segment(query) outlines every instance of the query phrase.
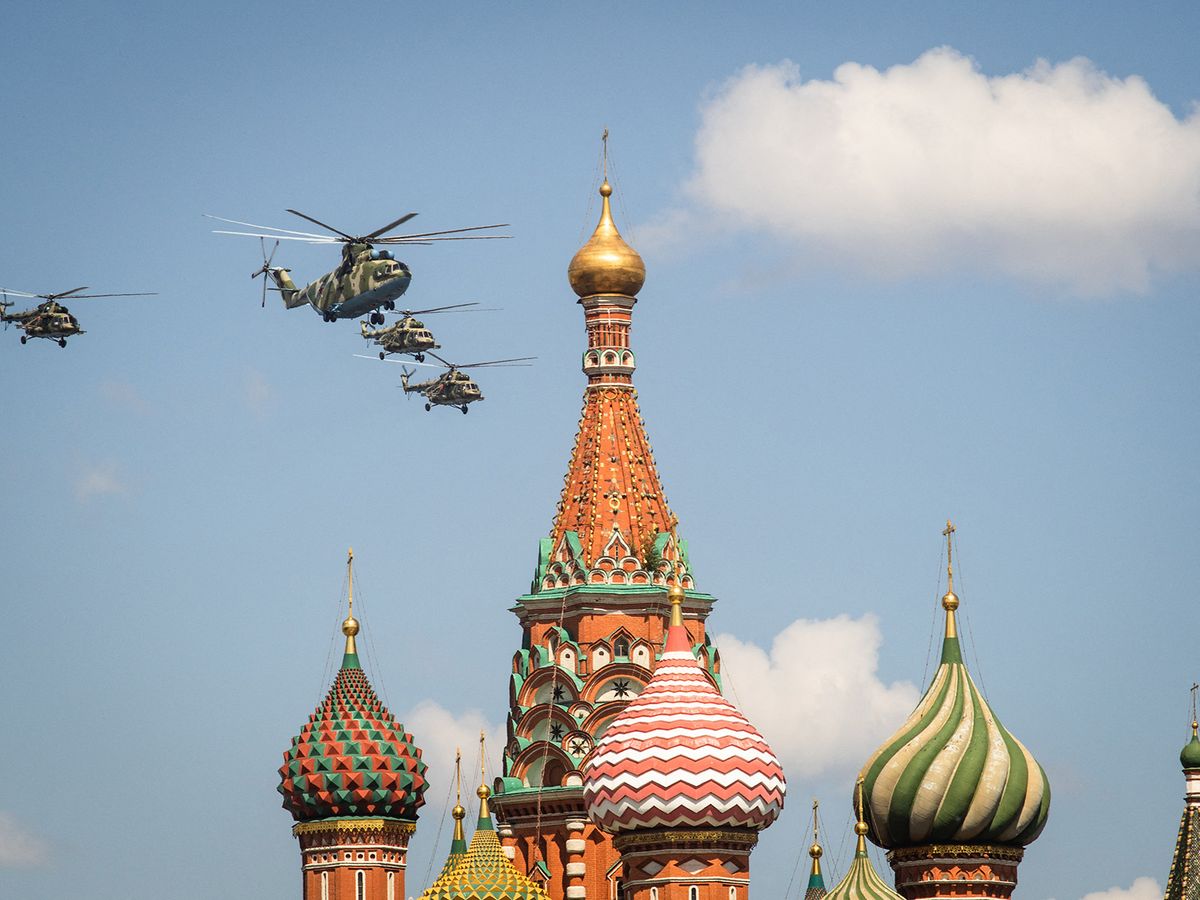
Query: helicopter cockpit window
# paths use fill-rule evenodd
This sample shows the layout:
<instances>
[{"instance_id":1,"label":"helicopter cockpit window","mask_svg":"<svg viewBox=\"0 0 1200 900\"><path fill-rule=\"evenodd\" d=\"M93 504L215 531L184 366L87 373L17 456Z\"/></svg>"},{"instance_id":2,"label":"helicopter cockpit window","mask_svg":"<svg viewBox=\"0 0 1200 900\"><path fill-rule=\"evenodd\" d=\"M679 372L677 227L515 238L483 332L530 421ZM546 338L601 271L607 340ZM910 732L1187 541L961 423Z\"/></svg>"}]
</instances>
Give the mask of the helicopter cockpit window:
<instances>
[{"instance_id":1,"label":"helicopter cockpit window","mask_svg":"<svg viewBox=\"0 0 1200 900\"><path fill-rule=\"evenodd\" d=\"M390 252L391 251L375 249L372 252L372 259L379 260L390 260L394 258Z\"/></svg>"}]
</instances>

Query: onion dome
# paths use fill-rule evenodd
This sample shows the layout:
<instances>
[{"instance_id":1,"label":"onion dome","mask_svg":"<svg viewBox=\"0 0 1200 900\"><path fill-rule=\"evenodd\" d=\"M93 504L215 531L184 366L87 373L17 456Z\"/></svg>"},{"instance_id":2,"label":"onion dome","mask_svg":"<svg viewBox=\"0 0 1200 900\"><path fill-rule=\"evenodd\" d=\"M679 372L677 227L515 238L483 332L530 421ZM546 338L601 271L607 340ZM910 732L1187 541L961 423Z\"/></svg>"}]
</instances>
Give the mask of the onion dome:
<instances>
[{"instance_id":1,"label":"onion dome","mask_svg":"<svg viewBox=\"0 0 1200 900\"><path fill-rule=\"evenodd\" d=\"M426 786L426 766L412 738L376 696L359 662L354 638L360 627L352 612L352 577L351 573L350 614L341 626L346 638L343 662L327 695L286 751L279 772L283 806L300 822L329 818L365 816L416 820Z\"/></svg>"},{"instance_id":2,"label":"onion dome","mask_svg":"<svg viewBox=\"0 0 1200 900\"><path fill-rule=\"evenodd\" d=\"M1188 744L1186 744L1180 754L1180 760L1181 764L1184 769L1200 769L1200 736L1198 736L1198 729L1200 729L1200 723L1194 718L1192 724L1192 737Z\"/></svg>"},{"instance_id":3,"label":"onion dome","mask_svg":"<svg viewBox=\"0 0 1200 900\"><path fill-rule=\"evenodd\" d=\"M580 297L602 294L615 294L634 297L645 282L645 265L639 254L624 241L613 222L610 205L611 187L606 177L599 190L602 198L602 207L600 220L592 236L577 252L569 264L568 277L573 291Z\"/></svg>"},{"instance_id":4,"label":"onion dome","mask_svg":"<svg viewBox=\"0 0 1200 900\"><path fill-rule=\"evenodd\" d=\"M949 587L941 602L946 612L945 633L940 665L921 702L901 728L869 759L862 772L871 840L886 849L940 843L979 844L1025 847L1039 836L1047 820L1051 791L1044 771L1023 744L1004 728L973 682L962 659L955 618L960 599L954 594L952 569L948 565ZM947 522L947 546L954 527Z\"/></svg>"},{"instance_id":5,"label":"onion dome","mask_svg":"<svg viewBox=\"0 0 1200 900\"><path fill-rule=\"evenodd\" d=\"M477 791L480 801L480 811L476 830L465 853L450 872L443 870L443 875L421 895L420 900L549 900L548 895L538 884L519 872L504 853L491 818L488 803L491 792L482 782Z\"/></svg>"},{"instance_id":6,"label":"onion dome","mask_svg":"<svg viewBox=\"0 0 1200 900\"><path fill-rule=\"evenodd\" d=\"M863 817L861 797L862 779L859 783L860 798L856 806L857 812L855 830L857 841L855 856L846 875L826 896L825 900L903 900L900 894L890 887L874 868L867 853L866 842L868 827Z\"/></svg>"},{"instance_id":7,"label":"onion dome","mask_svg":"<svg viewBox=\"0 0 1200 900\"><path fill-rule=\"evenodd\" d=\"M742 713L719 693L693 654L690 640L682 619L683 589L677 585L670 588L671 618L664 653L645 689L613 720L583 767L583 794L590 818L605 830L614 833L651 829L716 827L762 830L777 818L784 804L785 780L779 762L768 744Z\"/></svg>"},{"instance_id":8,"label":"onion dome","mask_svg":"<svg viewBox=\"0 0 1200 900\"><path fill-rule=\"evenodd\" d=\"M819 842L817 814L819 803L814 798L813 803L813 842L808 851L811 860L810 875L805 895L804 900L820 900L825 897L827 893L821 869L820 860L823 854L823 849Z\"/></svg>"}]
</instances>

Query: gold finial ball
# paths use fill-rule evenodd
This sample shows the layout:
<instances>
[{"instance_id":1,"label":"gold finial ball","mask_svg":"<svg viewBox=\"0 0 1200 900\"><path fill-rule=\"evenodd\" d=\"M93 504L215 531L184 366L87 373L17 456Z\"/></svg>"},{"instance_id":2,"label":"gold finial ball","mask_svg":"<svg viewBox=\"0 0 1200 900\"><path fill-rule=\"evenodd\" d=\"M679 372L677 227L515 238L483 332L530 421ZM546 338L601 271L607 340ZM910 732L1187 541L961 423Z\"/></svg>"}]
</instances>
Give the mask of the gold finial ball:
<instances>
[{"instance_id":1,"label":"gold finial ball","mask_svg":"<svg viewBox=\"0 0 1200 900\"><path fill-rule=\"evenodd\" d=\"M459 820L463 819L466 814L465 808L460 804L456 804L452 810L452 815L454 819Z\"/></svg>"},{"instance_id":2,"label":"gold finial ball","mask_svg":"<svg viewBox=\"0 0 1200 900\"><path fill-rule=\"evenodd\" d=\"M359 631L359 622L353 616L349 616L342 624L342 633L348 637L356 635Z\"/></svg>"},{"instance_id":3,"label":"gold finial ball","mask_svg":"<svg viewBox=\"0 0 1200 900\"><path fill-rule=\"evenodd\" d=\"M489 798L491 794L490 789L486 785L482 785L476 790L477 795L481 800L485 800Z\"/></svg>"},{"instance_id":4,"label":"gold finial ball","mask_svg":"<svg viewBox=\"0 0 1200 900\"><path fill-rule=\"evenodd\" d=\"M671 604L682 604L685 599L685 592L681 585L677 583L670 586L668 593L668 599Z\"/></svg>"},{"instance_id":5,"label":"gold finial ball","mask_svg":"<svg viewBox=\"0 0 1200 900\"><path fill-rule=\"evenodd\" d=\"M819 843L813 843L810 847L808 852L811 858L818 859L823 855L823 849Z\"/></svg>"},{"instance_id":6,"label":"gold finial ball","mask_svg":"<svg viewBox=\"0 0 1200 900\"><path fill-rule=\"evenodd\" d=\"M868 825L864 822L860 821L855 824L854 830L857 836L866 836L869 830Z\"/></svg>"},{"instance_id":7,"label":"gold finial ball","mask_svg":"<svg viewBox=\"0 0 1200 900\"><path fill-rule=\"evenodd\" d=\"M602 197L610 197L613 191L612 188L606 178L598 190Z\"/></svg>"},{"instance_id":8,"label":"gold finial ball","mask_svg":"<svg viewBox=\"0 0 1200 900\"><path fill-rule=\"evenodd\" d=\"M956 594L949 590L942 598L942 605L945 610L950 611L956 610L959 606L959 599Z\"/></svg>"}]
</instances>

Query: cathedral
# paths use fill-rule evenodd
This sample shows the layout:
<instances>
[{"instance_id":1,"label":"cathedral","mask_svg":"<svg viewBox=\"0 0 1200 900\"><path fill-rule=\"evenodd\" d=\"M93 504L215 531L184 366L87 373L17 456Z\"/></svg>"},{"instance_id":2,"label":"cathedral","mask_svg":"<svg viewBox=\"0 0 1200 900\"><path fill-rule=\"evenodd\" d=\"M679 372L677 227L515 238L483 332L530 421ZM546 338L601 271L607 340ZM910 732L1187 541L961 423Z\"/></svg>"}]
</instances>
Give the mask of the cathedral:
<instances>
[{"instance_id":1,"label":"cathedral","mask_svg":"<svg viewBox=\"0 0 1200 900\"><path fill-rule=\"evenodd\" d=\"M490 782L478 772L479 815L468 843L460 788L450 854L420 900L748 900L751 851L785 806L786 780L779 760L755 726L721 692L721 660L704 627L715 598L699 590L656 468L636 397L630 328L646 266L613 224L610 183L603 180L599 224L568 265L568 280L582 307L587 340L581 359L586 383L577 435L550 535L541 539L529 590L514 600L521 640L512 657L502 774ZM1048 822L1051 793L1045 773L1030 751L1002 723L970 678L959 643L953 582L953 526L948 523L941 662L917 708L866 761L847 793L855 811L856 851L844 879L826 890L815 816L807 900L888 900L954 897L1008 899L1016 888L1019 863ZM418 745L375 695L357 657L351 555L344 656L332 687L285 752L278 787L299 844L303 900L406 900L406 849L424 800L426 766ZM1181 757L1186 785L1185 809L1164 900L1200 900L1200 742L1196 721ZM889 876L877 872L867 853L867 840L888 851Z\"/></svg>"}]
</instances>

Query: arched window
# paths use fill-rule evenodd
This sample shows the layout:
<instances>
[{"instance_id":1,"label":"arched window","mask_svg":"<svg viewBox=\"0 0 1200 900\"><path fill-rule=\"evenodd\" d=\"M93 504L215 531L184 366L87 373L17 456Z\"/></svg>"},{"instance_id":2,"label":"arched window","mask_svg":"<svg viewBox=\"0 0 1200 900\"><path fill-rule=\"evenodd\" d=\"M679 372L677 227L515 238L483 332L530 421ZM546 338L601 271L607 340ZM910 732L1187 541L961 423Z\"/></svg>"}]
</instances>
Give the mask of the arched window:
<instances>
[{"instance_id":1,"label":"arched window","mask_svg":"<svg viewBox=\"0 0 1200 900\"><path fill-rule=\"evenodd\" d=\"M689 900L699 900L699 890L697 886L690 886L688 896Z\"/></svg>"},{"instance_id":2,"label":"arched window","mask_svg":"<svg viewBox=\"0 0 1200 900\"><path fill-rule=\"evenodd\" d=\"M566 774L566 770L562 763L557 760L552 760L544 767L542 783L544 787L560 787Z\"/></svg>"},{"instance_id":3,"label":"arched window","mask_svg":"<svg viewBox=\"0 0 1200 900\"><path fill-rule=\"evenodd\" d=\"M628 657L629 653L629 643L627 639L623 638L619 638L614 641L614 655L618 657Z\"/></svg>"},{"instance_id":4,"label":"arched window","mask_svg":"<svg viewBox=\"0 0 1200 900\"><path fill-rule=\"evenodd\" d=\"M658 900L659 893L657 887L652 887L650 890L650 900Z\"/></svg>"},{"instance_id":5,"label":"arched window","mask_svg":"<svg viewBox=\"0 0 1200 900\"><path fill-rule=\"evenodd\" d=\"M321 873L321 900L329 900L329 874L327 871Z\"/></svg>"},{"instance_id":6,"label":"arched window","mask_svg":"<svg viewBox=\"0 0 1200 900\"><path fill-rule=\"evenodd\" d=\"M357 870L355 874L356 896L356 900L366 900L366 894L365 879L366 873L362 870Z\"/></svg>"},{"instance_id":7,"label":"arched window","mask_svg":"<svg viewBox=\"0 0 1200 900\"><path fill-rule=\"evenodd\" d=\"M737 900L737 894L736 887L730 885L729 890L729 900Z\"/></svg>"},{"instance_id":8,"label":"arched window","mask_svg":"<svg viewBox=\"0 0 1200 900\"><path fill-rule=\"evenodd\" d=\"M387 900L396 900L395 893L394 872L389 871L387 874Z\"/></svg>"}]
</instances>

